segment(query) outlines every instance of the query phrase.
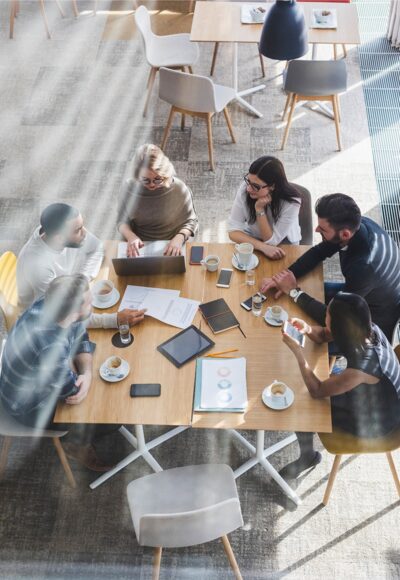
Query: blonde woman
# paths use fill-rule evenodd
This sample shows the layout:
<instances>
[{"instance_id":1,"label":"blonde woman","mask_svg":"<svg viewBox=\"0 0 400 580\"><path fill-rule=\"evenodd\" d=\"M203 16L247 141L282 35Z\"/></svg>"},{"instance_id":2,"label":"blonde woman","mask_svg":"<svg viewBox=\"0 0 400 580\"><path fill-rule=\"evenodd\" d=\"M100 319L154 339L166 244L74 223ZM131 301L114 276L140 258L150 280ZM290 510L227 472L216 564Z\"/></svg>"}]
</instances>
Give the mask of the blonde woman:
<instances>
[{"instance_id":1,"label":"blonde woman","mask_svg":"<svg viewBox=\"0 0 400 580\"><path fill-rule=\"evenodd\" d=\"M151 144L144 144L137 150L133 161L132 176L127 182L120 209L118 223L118 230L128 242L127 257L137 257L144 241L163 240L170 240L163 254L169 256L176 256L181 254L183 245L190 237L195 235L198 228L198 220L193 203L192 192L181 180L176 177L173 165L160 148Z\"/></svg>"}]
</instances>

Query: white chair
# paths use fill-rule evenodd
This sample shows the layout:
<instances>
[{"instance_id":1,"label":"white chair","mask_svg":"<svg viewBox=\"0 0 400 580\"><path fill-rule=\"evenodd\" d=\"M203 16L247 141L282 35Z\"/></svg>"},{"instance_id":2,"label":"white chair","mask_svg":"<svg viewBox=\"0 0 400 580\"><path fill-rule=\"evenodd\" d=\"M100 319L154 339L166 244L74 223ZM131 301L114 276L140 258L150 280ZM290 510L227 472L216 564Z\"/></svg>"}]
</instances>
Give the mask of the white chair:
<instances>
[{"instance_id":1,"label":"white chair","mask_svg":"<svg viewBox=\"0 0 400 580\"><path fill-rule=\"evenodd\" d=\"M147 94L143 112L143 116L146 116L148 106L157 71L162 67L177 68L183 69L188 66L189 72L192 72L192 65L198 60L199 54L199 49L197 43L190 42L190 35L185 33L162 36L155 35L152 31L149 11L144 6L140 6L135 13L135 18L136 24L143 38L146 59L151 68L147 84Z\"/></svg>"},{"instance_id":2,"label":"white chair","mask_svg":"<svg viewBox=\"0 0 400 580\"><path fill-rule=\"evenodd\" d=\"M162 150L165 146L175 113L180 113L182 117L181 129L184 129L184 120L186 114L193 116L204 118L207 123L209 156L211 171L215 170L214 161L211 120L214 114L223 111L233 144L236 142L230 117L227 107L228 103L236 97L235 89L217 84L207 77L185 73L164 68L160 68L160 82L159 95L161 99L171 104L171 108L161 145Z\"/></svg>"},{"instance_id":3,"label":"white chair","mask_svg":"<svg viewBox=\"0 0 400 580\"><path fill-rule=\"evenodd\" d=\"M140 545L154 547L153 580L157 580L159 575L162 551L163 547L175 548L197 545L221 538L227 556L236 578L240 580L242 577L227 536L231 532L243 525L241 510L234 477L232 470L228 465L219 465L208 464L176 468L156 473L133 481L127 486L127 495L137 540Z\"/></svg>"}]
</instances>

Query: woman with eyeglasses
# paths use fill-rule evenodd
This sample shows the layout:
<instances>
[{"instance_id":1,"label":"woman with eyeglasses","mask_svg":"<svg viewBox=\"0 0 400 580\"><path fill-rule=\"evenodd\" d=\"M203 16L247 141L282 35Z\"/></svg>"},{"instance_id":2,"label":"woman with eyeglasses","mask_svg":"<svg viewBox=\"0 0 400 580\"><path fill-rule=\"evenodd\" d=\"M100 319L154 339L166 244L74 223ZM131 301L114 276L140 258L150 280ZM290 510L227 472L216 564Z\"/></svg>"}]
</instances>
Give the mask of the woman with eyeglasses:
<instances>
[{"instance_id":1,"label":"woman with eyeglasses","mask_svg":"<svg viewBox=\"0 0 400 580\"><path fill-rule=\"evenodd\" d=\"M169 256L176 256L181 254L184 243L198 231L198 220L194 207L191 190L181 180L176 177L174 168L171 162L158 146L150 144L145 144L138 148L134 157L132 171L133 177L127 181L127 187L123 197L118 220L118 230L128 242L127 251L127 257L137 257L144 241L163 240L170 240L163 254Z\"/></svg>"},{"instance_id":2,"label":"woman with eyeglasses","mask_svg":"<svg viewBox=\"0 0 400 580\"><path fill-rule=\"evenodd\" d=\"M294 185L288 182L283 165L279 159L271 156L261 156L250 165L249 172L243 177L244 181L237 193L231 212L228 225L229 238L236 243L249 242L266 256L271 259L276 260L282 258L285 254L284 249L275 247L282 243L298 244L301 238L301 233L299 223L299 212L301 204L301 195Z\"/></svg>"}]
</instances>

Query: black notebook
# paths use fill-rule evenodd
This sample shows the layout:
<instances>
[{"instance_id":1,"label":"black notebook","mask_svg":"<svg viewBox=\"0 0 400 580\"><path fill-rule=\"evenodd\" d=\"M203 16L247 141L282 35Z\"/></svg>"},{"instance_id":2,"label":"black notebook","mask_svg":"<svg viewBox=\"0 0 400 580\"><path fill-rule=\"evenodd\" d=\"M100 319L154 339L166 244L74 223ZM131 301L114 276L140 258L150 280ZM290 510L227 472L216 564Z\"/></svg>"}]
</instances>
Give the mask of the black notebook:
<instances>
[{"instance_id":1,"label":"black notebook","mask_svg":"<svg viewBox=\"0 0 400 580\"><path fill-rule=\"evenodd\" d=\"M239 322L227 304L224 299L218 299L199 305L199 308L212 331L216 334L220 332L241 326Z\"/></svg>"}]
</instances>

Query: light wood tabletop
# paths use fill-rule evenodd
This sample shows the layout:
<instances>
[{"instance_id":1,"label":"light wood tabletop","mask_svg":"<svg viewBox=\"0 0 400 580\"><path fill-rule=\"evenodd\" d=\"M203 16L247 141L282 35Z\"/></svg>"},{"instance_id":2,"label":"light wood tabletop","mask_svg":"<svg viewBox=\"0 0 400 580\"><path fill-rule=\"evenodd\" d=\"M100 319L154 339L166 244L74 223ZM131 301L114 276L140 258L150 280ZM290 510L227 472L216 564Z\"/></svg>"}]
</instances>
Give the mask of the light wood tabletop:
<instances>
[{"instance_id":1,"label":"light wood tabletop","mask_svg":"<svg viewBox=\"0 0 400 580\"><path fill-rule=\"evenodd\" d=\"M200 42L224 42L257 43L260 39L262 24L242 24L240 16L241 4L228 2L197 2L194 12L190 40ZM300 3L304 11L308 28L309 44L360 44L360 38L357 8L354 4L340 3ZM336 29L319 29L311 28L312 18L312 9L336 9L338 25ZM268 10L271 5L262 4Z\"/></svg>"},{"instance_id":2,"label":"light wood tabletop","mask_svg":"<svg viewBox=\"0 0 400 580\"><path fill-rule=\"evenodd\" d=\"M143 323L133 329L134 343L125 349L117 349L110 343L115 330L102 330L90 331L90 337L97 345L94 357L94 374L92 387L86 400L75 406L60 404L55 417L55 422L175 425L189 425L193 422L193 427L312 431L331 432L330 404L328 400L318 401L311 398L303 382L294 357L282 341L280 329L268 326L262 317L257 318L242 308L239 303L256 291L262 278L289 265L308 248L304 246L284 246L286 258L275 263L259 254L260 264L256 270L256 286L246 286L244 273L235 269L230 289L216 288L217 273L205 272L202 267L188 265L185 275L135 277L117 278L110 263L111 256L116 256L116 242L109 242L102 277L112 279L122 296L127 284L176 289L181 290L181 296L198 300L202 302L221 297L225 299L239 320L247 339L236 328L214 336L199 312L193 322L215 341L214 352L236 347L247 360L247 382L249 405L246 413L196 413L192 416L195 365L193 361L178 369L155 349L159 344L176 334L180 330L148 317ZM295 391L295 400L291 408L281 412L269 410L261 401L262 390L276 378L285 382ZM129 361L132 370L126 379L113 384L102 381L98 372L101 363L115 353ZM326 345L315 345L308 340L305 347L308 361L321 379L328 377L328 359ZM301 280L301 286L317 299L323 300L322 265ZM129 398L130 383L161 383L161 396L157 398ZM199 244L205 246L205 255L215 253L221 257L221 267L231 267L233 244ZM310 321L289 298L283 297L276 301L287 310L290 316L300 316ZM263 309L275 302L271 294ZM118 309L117 305L109 311Z\"/></svg>"}]
</instances>

